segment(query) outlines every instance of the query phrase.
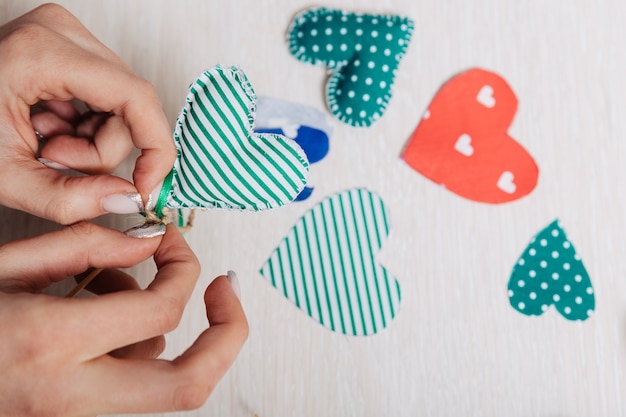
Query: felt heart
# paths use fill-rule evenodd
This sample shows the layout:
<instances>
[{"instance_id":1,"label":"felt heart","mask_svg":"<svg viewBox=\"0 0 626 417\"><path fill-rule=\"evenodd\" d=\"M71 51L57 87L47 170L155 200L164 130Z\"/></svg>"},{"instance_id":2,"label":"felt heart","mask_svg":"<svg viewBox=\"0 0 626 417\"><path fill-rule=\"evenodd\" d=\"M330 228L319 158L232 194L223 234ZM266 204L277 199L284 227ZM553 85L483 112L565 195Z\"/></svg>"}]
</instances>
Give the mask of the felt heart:
<instances>
[{"instance_id":1,"label":"felt heart","mask_svg":"<svg viewBox=\"0 0 626 417\"><path fill-rule=\"evenodd\" d=\"M218 66L205 72L192 84L184 106L177 120L174 135L178 156L173 169L165 180L155 211L161 216L162 207L204 208L227 208L253 211L279 207L293 200L305 186L309 166L306 156L295 142L277 134L253 134L254 111L256 96L244 73L238 67Z\"/></svg>"},{"instance_id":2,"label":"felt heart","mask_svg":"<svg viewBox=\"0 0 626 417\"><path fill-rule=\"evenodd\" d=\"M398 282L374 259L389 232L388 213L382 199L375 194L364 189L352 189L326 199L306 213L291 230L272 254L259 273L287 298L312 318L334 331L350 335L371 335L388 326L398 311L400 300L400 290Z\"/></svg>"},{"instance_id":3,"label":"felt heart","mask_svg":"<svg viewBox=\"0 0 626 417\"><path fill-rule=\"evenodd\" d=\"M405 53L412 35L413 23L410 19L401 16L352 13L346 11L326 8L314 8L302 12L296 16L288 32L289 51L299 60L316 65L326 66L333 72L326 85L326 100L330 110L339 120L353 126L367 127L382 116L392 95L392 87L398 65Z\"/></svg>"},{"instance_id":4,"label":"felt heart","mask_svg":"<svg viewBox=\"0 0 626 417\"><path fill-rule=\"evenodd\" d=\"M505 80L496 74L480 69L472 69L455 77L443 86L432 101L402 154L407 164L433 181L443 185L446 189L471 200L496 204L516 200L530 193L536 186L538 175L538 167L529 153L506 132L516 112L517 99Z\"/></svg>"},{"instance_id":5,"label":"felt heart","mask_svg":"<svg viewBox=\"0 0 626 417\"><path fill-rule=\"evenodd\" d=\"M531 316L541 315L548 310L549 306L554 305L559 313L569 320L585 320L591 316L595 308L595 298L593 288L588 274L580 258L559 222L555 220L534 237L523 253L514 267L508 285L509 300L513 308L523 314Z\"/></svg>"},{"instance_id":6,"label":"felt heart","mask_svg":"<svg viewBox=\"0 0 626 417\"><path fill-rule=\"evenodd\" d=\"M322 160L329 151L329 138L333 129L331 121L327 114L317 109L307 105L271 98L263 98L258 99L257 108L256 132L282 134L292 139L302 148L311 164ZM306 200L313 192L314 187L306 186L294 201Z\"/></svg>"}]
</instances>

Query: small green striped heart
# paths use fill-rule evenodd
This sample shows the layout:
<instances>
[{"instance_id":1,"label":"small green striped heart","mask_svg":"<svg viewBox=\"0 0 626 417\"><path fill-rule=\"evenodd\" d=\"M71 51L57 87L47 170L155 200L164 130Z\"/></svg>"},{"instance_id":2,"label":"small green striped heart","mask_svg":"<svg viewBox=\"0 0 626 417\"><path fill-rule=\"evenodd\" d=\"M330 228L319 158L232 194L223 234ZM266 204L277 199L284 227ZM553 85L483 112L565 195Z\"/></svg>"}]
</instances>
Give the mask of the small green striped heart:
<instances>
[{"instance_id":1,"label":"small green striped heart","mask_svg":"<svg viewBox=\"0 0 626 417\"><path fill-rule=\"evenodd\" d=\"M569 320L586 320L591 316L595 308L595 297L590 278L580 258L559 222L555 220L545 228L533 239L517 262L514 268L508 284L509 300L513 308L525 315L534 316L542 315L552 304L562 316Z\"/></svg>"},{"instance_id":2,"label":"small green striped heart","mask_svg":"<svg viewBox=\"0 0 626 417\"><path fill-rule=\"evenodd\" d=\"M389 233L389 215L381 197L364 189L352 189L325 199L305 214L290 231L260 270L261 274L288 299L312 318L333 331L349 335L369 335L377 333L389 325L398 312L401 297L399 283L376 260L376 255Z\"/></svg>"},{"instance_id":3,"label":"small green striped heart","mask_svg":"<svg viewBox=\"0 0 626 417\"><path fill-rule=\"evenodd\" d=\"M178 156L174 166L164 183L155 211L161 216L163 207L176 208L225 208L257 211L281 206L295 199L306 183L309 167L305 153L295 142L281 135L253 133L254 113L256 95L242 70L237 67L218 66L203 73L191 86L184 106L177 120L174 135Z\"/></svg>"}]
</instances>

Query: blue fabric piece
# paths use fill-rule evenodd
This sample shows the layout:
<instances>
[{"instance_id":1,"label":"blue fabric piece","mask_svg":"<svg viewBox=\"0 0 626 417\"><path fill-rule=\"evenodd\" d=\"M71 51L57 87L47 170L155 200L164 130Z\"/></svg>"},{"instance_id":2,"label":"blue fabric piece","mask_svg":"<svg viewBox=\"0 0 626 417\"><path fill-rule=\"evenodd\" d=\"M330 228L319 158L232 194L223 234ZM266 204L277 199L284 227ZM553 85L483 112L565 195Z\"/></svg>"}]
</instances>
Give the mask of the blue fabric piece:
<instances>
[{"instance_id":1,"label":"blue fabric piece","mask_svg":"<svg viewBox=\"0 0 626 417\"><path fill-rule=\"evenodd\" d=\"M327 134L321 130L305 126L299 126L297 130L297 136L292 138L304 151L308 159L310 164L320 161L328 154L329 148L329 139ZM293 201L303 201L309 198L312 194L314 187L305 186L298 196ZM254 131L258 133L265 133L286 135L282 128L262 128Z\"/></svg>"},{"instance_id":2,"label":"blue fabric piece","mask_svg":"<svg viewBox=\"0 0 626 417\"><path fill-rule=\"evenodd\" d=\"M260 133L278 134L283 135L293 140L303 149L310 163L314 163L320 161L328 154L330 146L330 139L333 129L332 121L326 113L308 105L272 98L261 98L257 100L255 132ZM309 198L315 188L310 186L304 188L294 201L303 201Z\"/></svg>"},{"instance_id":3,"label":"blue fabric piece","mask_svg":"<svg viewBox=\"0 0 626 417\"><path fill-rule=\"evenodd\" d=\"M309 198L311 195L314 189L314 187L311 187L305 186L298 196L293 200L296 201L303 201Z\"/></svg>"},{"instance_id":4,"label":"blue fabric piece","mask_svg":"<svg viewBox=\"0 0 626 417\"><path fill-rule=\"evenodd\" d=\"M329 139L327 134L318 129L306 126L300 126L297 130L297 136L292 138L304 151L310 163L314 163L320 161L328 154L329 148ZM268 133L284 135L286 134L281 128L261 128L254 130L258 133Z\"/></svg>"}]
</instances>

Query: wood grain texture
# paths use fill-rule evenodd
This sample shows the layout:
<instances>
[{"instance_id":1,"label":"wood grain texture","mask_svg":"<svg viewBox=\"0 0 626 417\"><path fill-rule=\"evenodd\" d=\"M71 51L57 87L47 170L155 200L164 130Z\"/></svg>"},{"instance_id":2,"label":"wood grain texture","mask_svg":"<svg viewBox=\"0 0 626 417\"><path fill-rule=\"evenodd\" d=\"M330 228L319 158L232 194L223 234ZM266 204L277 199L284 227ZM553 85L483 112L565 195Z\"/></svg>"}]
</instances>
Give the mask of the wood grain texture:
<instances>
[{"instance_id":1,"label":"wood grain texture","mask_svg":"<svg viewBox=\"0 0 626 417\"><path fill-rule=\"evenodd\" d=\"M316 189L311 199L276 211L258 214L217 211L200 212L188 240L203 263L202 277L178 330L169 335L165 357L176 357L206 327L201 293L213 277L231 269L238 271L251 334L238 360L202 409L174 416L481 416L538 417L626 416L626 228L624 196L626 145L626 3L616 0L598 2L558 0L392 1L324 1L315 5L408 15L416 22L413 40L400 67L393 97L384 117L370 129L354 129L336 122L329 157L311 167ZM323 107L324 69L303 65L288 54L284 31L295 13L314 4L303 0L165 1L61 1L99 38L157 88L172 126L191 82L204 69L219 63L242 65L257 93ZM333 334L296 309L259 276L259 268L298 218L324 196L356 186L365 186L381 195L391 212L392 232L379 259L401 283L403 299L399 316L383 333L364 339ZM519 98L519 109L509 132L532 153L540 168L539 185L523 200L500 206L472 203L448 192L413 171L398 159L404 145L439 86L453 75L474 66L489 69L505 77ZM568 323L552 310L540 318L528 318L511 309L505 290L512 266L532 236L558 216L585 263L595 288L597 309L593 318L583 323ZM1 242L50 230L51 225L7 209L0 209ZM40 2L0 0L0 16L6 21L28 10ZM145 263L131 270L145 284L154 267ZM120 228L128 218L108 217L101 221ZM127 161L118 172L128 177L133 166Z\"/></svg>"}]
</instances>

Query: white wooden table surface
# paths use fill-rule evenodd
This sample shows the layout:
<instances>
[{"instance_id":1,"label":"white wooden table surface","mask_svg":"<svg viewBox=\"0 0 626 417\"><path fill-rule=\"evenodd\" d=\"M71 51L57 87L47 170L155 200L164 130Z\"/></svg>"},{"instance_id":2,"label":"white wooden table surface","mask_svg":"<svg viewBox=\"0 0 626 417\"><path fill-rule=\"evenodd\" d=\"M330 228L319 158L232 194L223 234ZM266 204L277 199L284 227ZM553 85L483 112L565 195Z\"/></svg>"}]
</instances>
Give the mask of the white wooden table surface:
<instances>
[{"instance_id":1,"label":"white wooden table surface","mask_svg":"<svg viewBox=\"0 0 626 417\"><path fill-rule=\"evenodd\" d=\"M177 416L476 416L541 417L626 416L626 189L626 3L619 1L552 0L330 1L311 3L303 0L163 1L73 1L61 2L138 73L156 86L172 126L182 104L188 86L202 70L219 63L239 65L244 69L258 94L324 107L322 90L326 75L323 69L305 65L289 55L284 36L293 14L313 5L406 15L416 21L412 42L399 70L392 100L385 116L370 129L354 129L336 122L329 156L311 168L316 189L311 199L276 211L259 214L212 211L200 213L188 240L203 264L201 280L178 330L169 335L165 358L179 355L206 325L201 296L210 279L232 268L238 272L251 331L249 339L235 364L202 409ZM379 259L400 281L403 297L400 314L387 330L370 337L350 337L330 332L295 308L258 274L261 265L299 217L325 196L356 186L365 186L381 195L391 210L392 232ZM535 192L519 201L498 206L475 203L445 191L404 164L398 156L438 88L454 74L476 66L502 74L518 96L519 108L509 132L533 155L541 171ZM596 314L585 322L567 322L553 310L538 319L521 315L509 305L506 288L513 264L534 234L558 216L586 265L596 292ZM1 242L40 233L56 226L11 210L0 208ZM0 0L0 20L15 18L40 2L27 0ZM134 217L108 216L99 222L121 228L139 220ZM148 283L155 268L146 263L130 270L143 283ZM133 168L127 162L118 173L127 177Z\"/></svg>"}]
</instances>

